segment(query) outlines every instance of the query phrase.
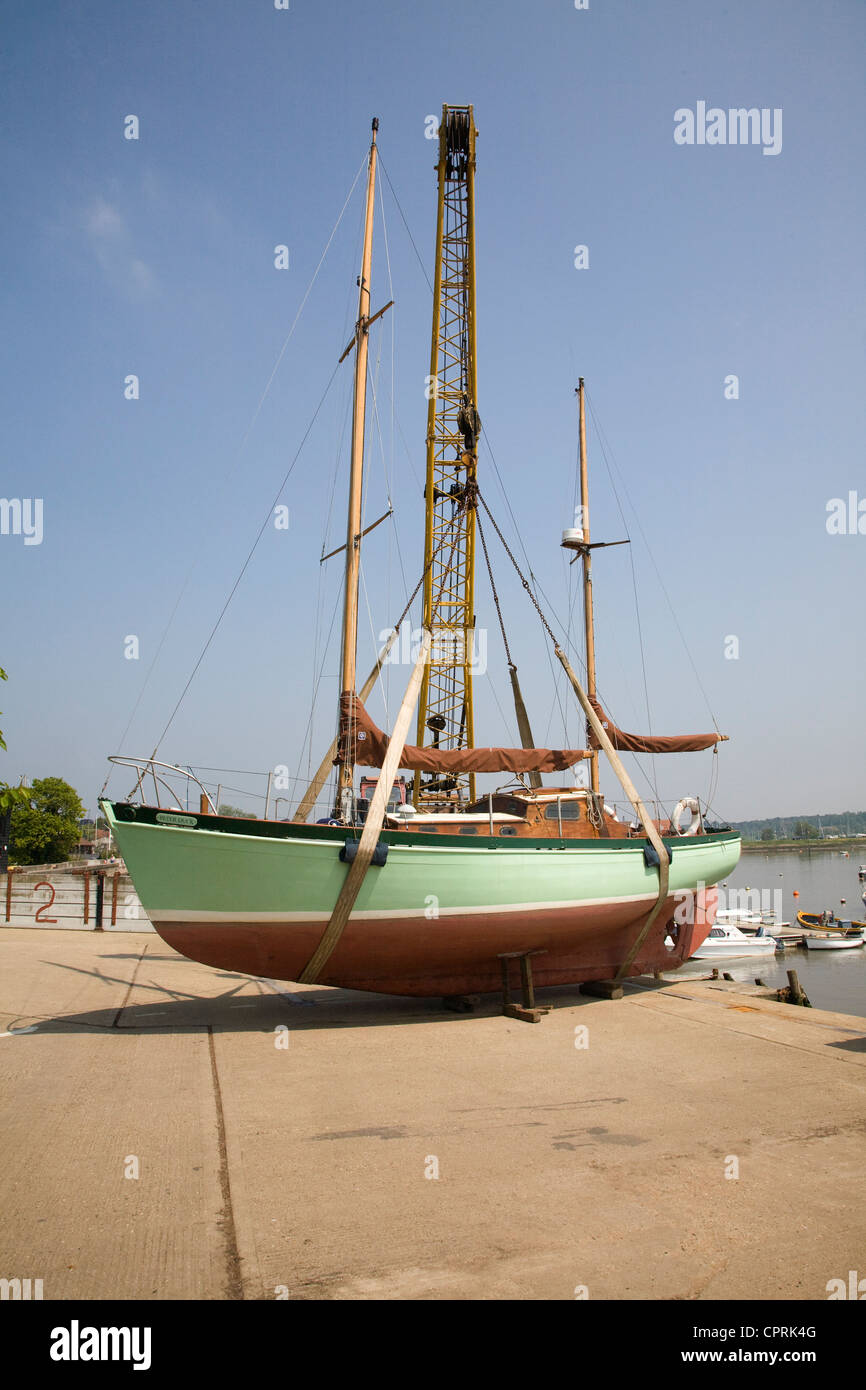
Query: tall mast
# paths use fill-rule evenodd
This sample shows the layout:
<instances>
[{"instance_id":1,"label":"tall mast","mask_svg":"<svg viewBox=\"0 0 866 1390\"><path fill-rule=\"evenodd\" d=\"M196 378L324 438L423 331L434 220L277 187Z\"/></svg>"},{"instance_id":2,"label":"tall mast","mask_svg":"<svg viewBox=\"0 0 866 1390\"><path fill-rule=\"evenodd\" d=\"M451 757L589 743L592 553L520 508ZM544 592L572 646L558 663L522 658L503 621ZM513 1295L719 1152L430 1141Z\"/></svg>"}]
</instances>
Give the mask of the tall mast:
<instances>
[{"instance_id":1,"label":"tall mast","mask_svg":"<svg viewBox=\"0 0 866 1390\"><path fill-rule=\"evenodd\" d=\"M341 692L355 692L356 683L357 621L361 538L361 517L369 322L370 318L370 287L377 150L376 135L379 119L373 118L368 171L365 228L361 274L358 281L359 289L358 316L355 333L356 344L350 485L347 527L341 675ZM349 762L339 764L337 806L345 814L346 793L352 793L354 765Z\"/></svg>"},{"instance_id":2,"label":"tall mast","mask_svg":"<svg viewBox=\"0 0 866 1390\"><path fill-rule=\"evenodd\" d=\"M585 638L587 673L587 693L590 699L596 699L596 673L589 519L588 473L586 444L584 380L581 376L577 390L579 402L579 447L581 507L580 524L583 534L582 550ZM599 781L598 750L594 750L591 757L591 787L593 792L599 793Z\"/></svg>"}]
</instances>

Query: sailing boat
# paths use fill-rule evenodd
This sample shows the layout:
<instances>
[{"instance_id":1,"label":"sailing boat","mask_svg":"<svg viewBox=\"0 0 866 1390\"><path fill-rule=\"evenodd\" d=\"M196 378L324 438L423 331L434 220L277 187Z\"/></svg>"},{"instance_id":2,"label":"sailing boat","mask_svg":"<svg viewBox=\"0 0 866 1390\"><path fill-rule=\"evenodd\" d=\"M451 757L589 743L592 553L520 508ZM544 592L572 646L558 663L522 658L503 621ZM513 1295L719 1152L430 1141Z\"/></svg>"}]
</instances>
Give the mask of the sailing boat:
<instances>
[{"instance_id":1,"label":"sailing boat","mask_svg":"<svg viewBox=\"0 0 866 1390\"><path fill-rule=\"evenodd\" d=\"M623 978L675 967L690 957L712 927L717 896L713 886L732 871L740 855L738 834L703 823L698 803L686 797L670 822L650 819L618 752L681 752L715 747L723 734L647 738L622 732L605 714L596 693L583 381L579 387L582 526L566 533L562 543L582 561L588 680L585 690L539 607L538 611L587 723L586 749L536 748L512 661L509 665L522 747L475 747L469 690L459 686L467 657L440 651L444 610L460 610L445 636L470 635L475 622L470 579L476 524L487 556L481 509L506 544L478 489L476 471L480 420L474 400L474 197L475 129L471 107L445 107L440 128L439 207L434 323L459 370L458 386L432 400L428 438L427 522L422 636L403 699L389 738L376 725L364 706L398 633L399 619L361 690L357 689L356 655L367 366L371 265L378 122L374 121L367 172L366 218L356 329L352 447L345 559L339 732L291 823L221 816L200 783L200 811L195 815L159 805L164 776L154 759L135 760L156 789L156 804L103 800L101 804L150 921L168 945L204 964L266 977L404 995L445 996L498 990L503 955L531 955L537 985ZM599 751L604 752L632 808L634 820L621 821L599 793ZM337 788L329 823L305 823L335 765ZM540 774L587 767L590 775L565 786L543 786ZM509 784L478 798L475 774L509 772ZM380 769L371 798L355 796L355 769ZM413 774L411 803L392 797L401 767ZM418 745L407 744L410 720L421 695ZM681 832L679 815L689 804L692 823ZM454 299L454 286L469 265L473 270Z\"/></svg>"}]
</instances>

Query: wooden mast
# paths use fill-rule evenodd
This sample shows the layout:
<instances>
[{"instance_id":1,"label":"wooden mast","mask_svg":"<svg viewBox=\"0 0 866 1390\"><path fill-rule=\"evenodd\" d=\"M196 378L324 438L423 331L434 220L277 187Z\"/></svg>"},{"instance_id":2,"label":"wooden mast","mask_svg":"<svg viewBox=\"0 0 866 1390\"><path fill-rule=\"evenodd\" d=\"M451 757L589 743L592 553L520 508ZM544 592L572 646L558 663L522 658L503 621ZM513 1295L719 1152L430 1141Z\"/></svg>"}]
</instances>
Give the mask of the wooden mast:
<instances>
[{"instance_id":1,"label":"wooden mast","mask_svg":"<svg viewBox=\"0 0 866 1390\"><path fill-rule=\"evenodd\" d=\"M356 692L357 620L360 560L362 490L368 349L368 333L370 318L370 287L377 150L376 135L379 119L373 118L368 172L365 226L361 274L358 281L359 289L358 316L355 333L356 344L350 485L347 528L342 646L341 692ZM354 763L349 762L338 765L337 809L343 819L350 821Z\"/></svg>"},{"instance_id":2,"label":"wooden mast","mask_svg":"<svg viewBox=\"0 0 866 1390\"><path fill-rule=\"evenodd\" d=\"M585 638L587 674L587 694L590 699L596 699L596 674L589 515L587 450L586 445L584 378L580 377L577 391L579 402L579 447L581 507L580 524L583 534L582 550ZM594 793L599 793L599 756L597 750L593 750L591 758L591 788Z\"/></svg>"}]
</instances>

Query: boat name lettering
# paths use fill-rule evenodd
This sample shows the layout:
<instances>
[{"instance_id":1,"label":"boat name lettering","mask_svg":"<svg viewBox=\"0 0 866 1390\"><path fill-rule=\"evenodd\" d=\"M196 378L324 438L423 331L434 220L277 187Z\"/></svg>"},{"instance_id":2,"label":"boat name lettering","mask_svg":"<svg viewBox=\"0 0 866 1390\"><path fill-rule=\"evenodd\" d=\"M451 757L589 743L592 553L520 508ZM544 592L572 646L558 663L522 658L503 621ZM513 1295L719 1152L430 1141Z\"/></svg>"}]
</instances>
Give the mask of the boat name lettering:
<instances>
[{"instance_id":1,"label":"boat name lettering","mask_svg":"<svg viewBox=\"0 0 866 1390\"><path fill-rule=\"evenodd\" d=\"M196 827L197 823L197 817L165 812L158 812L155 818L158 823L165 824L192 827Z\"/></svg>"}]
</instances>

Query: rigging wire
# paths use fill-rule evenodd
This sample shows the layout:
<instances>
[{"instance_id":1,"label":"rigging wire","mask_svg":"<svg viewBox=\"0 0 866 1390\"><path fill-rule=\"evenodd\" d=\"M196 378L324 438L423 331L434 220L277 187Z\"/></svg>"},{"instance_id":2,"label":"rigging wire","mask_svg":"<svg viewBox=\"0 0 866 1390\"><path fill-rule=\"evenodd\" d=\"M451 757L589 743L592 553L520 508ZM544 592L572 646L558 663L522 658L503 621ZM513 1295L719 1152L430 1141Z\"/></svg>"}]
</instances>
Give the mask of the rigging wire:
<instances>
[{"instance_id":1,"label":"rigging wire","mask_svg":"<svg viewBox=\"0 0 866 1390\"><path fill-rule=\"evenodd\" d=\"M395 355L396 307L391 317L391 371L390 394L390 448L391 468L389 473L377 393L374 384L373 393L374 418L378 434L389 507L393 509L393 485L395 480L394 457L394 434L396 413L395 398ZM379 187L381 216L389 287L389 299L394 300L394 292L389 242L381 181ZM404 591L409 591L399 539L399 530L395 515L393 530L393 537L397 551ZM390 552L388 571L390 576ZM391 535L389 530L389 552Z\"/></svg>"},{"instance_id":2,"label":"rigging wire","mask_svg":"<svg viewBox=\"0 0 866 1390\"><path fill-rule=\"evenodd\" d=\"M575 572L572 563L567 563L564 554L561 561L567 578L567 608L568 626L566 634L566 642L569 647L572 643L572 623L574 607ZM561 669L553 672L553 692L545 732L544 743L549 744L554 715L558 702L561 682L565 681L565 672ZM580 447L578 438L577 453L573 477L572 500L573 517L577 518L578 492L580 484ZM563 714L563 746L569 746L568 723L568 707L567 703L564 711L560 701L560 709ZM583 665L587 671L585 645L583 651Z\"/></svg>"},{"instance_id":3,"label":"rigging wire","mask_svg":"<svg viewBox=\"0 0 866 1390\"><path fill-rule=\"evenodd\" d=\"M576 649L573 643L570 625L563 622L556 609L532 569L519 527L508 497L488 436L485 434L484 439L493 464L496 477L501 491L506 503L519 544L527 564L528 580L521 575L521 581L538 609L537 593L544 599L547 610L551 613L561 631L566 632L565 646L576 658L580 669L586 673L586 663L584 658ZM719 732L718 726L699 676L696 669L681 629L675 615L672 604L663 584L657 567L653 561L660 585L673 615L677 628L704 697L715 729ZM653 760L653 773L649 773L641 761L641 755L633 754L636 768L656 801L660 801L655 774L654 755L649 755ZM545 645L548 661L553 676L554 694L554 699L559 706L563 721L563 727L567 732L567 717L562 703L561 692L561 685L553 666L553 661L549 648ZM603 436L587 392L587 398L595 427L601 443L603 455L607 465L607 458L604 452ZM607 710L607 705L601 690L597 688L598 698ZM638 526L645 544L649 550L648 542L638 519ZM504 537L497 527L500 539L505 546ZM532 589L538 590L536 595L533 595ZM486 502L483 504L490 514ZM624 515L622 524L626 525ZM512 555L512 562L517 567ZM617 504L621 505L617 496ZM620 505L620 513L622 517L622 510ZM491 521L496 525L491 515ZM548 719L548 728L551 723Z\"/></svg>"},{"instance_id":4,"label":"rigging wire","mask_svg":"<svg viewBox=\"0 0 866 1390\"><path fill-rule=\"evenodd\" d=\"M652 735L652 719L648 686L644 640L634 558L634 547L629 544L629 559L636 618L648 731ZM613 493L626 536L631 542L631 535L628 524L613 477L605 446L605 442L587 391L586 393L588 402ZM650 754L651 784L658 800L657 772L655 754Z\"/></svg>"},{"instance_id":5,"label":"rigging wire","mask_svg":"<svg viewBox=\"0 0 866 1390\"><path fill-rule=\"evenodd\" d=\"M316 607L311 668L312 687L310 709L314 707L318 691L318 684L316 673L319 657L327 578L327 572L321 561L318 566ZM351 406L351 394L349 392L339 434L330 491L328 510L322 542L322 558L329 538L339 469ZM307 755L308 777L312 778L312 721L309 720L301 745L298 767L299 772L303 755L304 743L307 742ZM329 641L333 623L333 617L327 640ZM339 602L339 588L337 600Z\"/></svg>"},{"instance_id":6,"label":"rigging wire","mask_svg":"<svg viewBox=\"0 0 866 1390\"><path fill-rule=\"evenodd\" d=\"M413 237L406 218L389 175L380 154L379 163L387 181L413 248L431 295L434 293L433 285L428 275L426 267Z\"/></svg>"},{"instance_id":7,"label":"rigging wire","mask_svg":"<svg viewBox=\"0 0 866 1390\"><path fill-rule=\"evenodd\" d=\"M235 593L241 582L262 537L271 520L275 508L301 453L339 369L338 363L334 368L305 433L263 521L258 533L224 603L222 608L175 706L159 738L151 756L155 756L173 721L212 642Z\"/></svg>"},{"instance_id":8,"label":"rigging wire","mask_svg":"<svg viewBox=\"0 0 866 1390\"><path fill-rule=\"evenodd\" d=\"M318 697L318 693L325 665L327 660L336 617L339 610L342 594L338 589L327 636L323 645L321 661L317 676L315 672L315 661L313 666L314 676L313 695L306 727L301 742L301 750L297 766L298 774L303 756L303 748L309 737L309 747L312 748L313 721ZM308 768L311 768L311 757L308 757ZM292 780L301 781L301 777L297 776ZM309 774L306 780L308 786L310 779Z\"/></svg>"},{"instance_id":9,"label":"rigging wire","mask_svg":"<svg viewBox=\"0 0 866 1390\"><path fill-rule=\"evenodd\" d=\"M427 575L440 551L443 547L447 538L447 532L445 532L439 542L429 560L425 565L420 577L407 601L403 610L389 631L394 630L398 633L407 617L415 600L423 585ZM456 538L452 543L452 557L456 543ZM339 717L337 723L337 731L339 735ZM320 796L317 800L321 800Z\"/></svg>"},{"instance_id":10,"label":"rigging wire","mask_svg":"<svg viewBox=\"0 0 866 1390\"><path fill-rule=\"evenodd\" d=\"M338 439L333 472L331 478L327 513L324 526L322 545L322 558L324 558L326 547L329 544L336 492L336 488L339 476L340 466L352 403L351 398L351 392L349 392Z\"/></svg>"},{"instance_id":11,"label":"rigging wire","mask_svg":"<svg viewBox=\"0 0 866 1390\"><path fill-rule=\"evenodd\" d=\"M577 660L580 669L586 674L586 663L582 654L575 648L570 633L570 625L563 622L556 609L537 577L533 572L520 530L503 483L488 437L484 435L485 440L494 468L496 477L510 515L519 544L526 561L528 573L528 581L521 576L521 580L535 606L538 607L537 597L538 593L543 598L547 609L552 615L561 631L566 633L565 644L566 649L571 651L573 655ZM655 800L660 800L656 783L654 765L652 776L647 770L641 761L641 755L633 754L636 768L645 782ZM563 727L567 730L566 715L562 703L560 682L557 678L557 674L553 667L553 661L549 649L545 644L546 651L553 678L554 698L559 705L563 721ZM677 627L695 673L707 704L715 729L719 732L718 726L696 670L680 627L677 622ZM587 398L595 427L601 442L603 438L587 392ZM597 687L597 695L604 707L608 708L606 701L601 689ZM659 574L659 581L672 612L672 606ZM505 546L504 537L497 527L500 539ZM644 543L649 547L642 529L640 528ZM607 464L607 459L602 445L603 455ZM537 594L533 595L532 589L537 589ZM490 514L486 502L483 504ZM517 567L512 555L512 563ZM653 561L657 576L658 570ZM551 723L548 719L548 729ZM622 516L622 510L620 506L620 513ZM626 524L623 516L623 524ZM654 755L647 755L654 758ZM638 527L640 523L638 519ZM674 613L675 623L676 618ZM617 497L618 506L619 501Z\"/></svg>"},{"instance_id":12,"label":"rigging wire","mask_svg":"<svg viewBox=\"0 0 866 1390\"><path fill-rule=\"evenodd\" d=\"M664 583L640 520L639 512L634 508L638 528L652 563L660 587L667 603L697 683L705 701L709 714L716 732L720 732L715 716L706 691L679 622L673 605ZM589 401L590 409L605 459L604 444L604 437L596 418L591 401ZM623 489L627 493L624 481L617 466L611 448L610 453L613 465L620 477Z\"/></svg>"},{"instance_id":13,"label":"rigging wire","mask_svg":"<svg viewBox=\"0 0 866 1390\"><path fill-rule=\"evenodd\" d=\"M394 512L392 488L393 476L393 455L395 406L394 402L395 318L392 312L391 323L391 385L390 392L391 412L390 421L392 469L390 475L383 434L378 389L382 360L383 333L377 335L377 352L374 372L367 371L372 399L372 415L378 440L387 500L389 511ZM390 581L392 557L392 545L396 548L404 595L409 591L400 543L398 522L394 516L392 525L389 529L386 574L386 592L390 592ZM388 298L393 303L394 293L389 241L382 184L380 180L379 187L380 212L388 282ZM362 579L372 639L378 651L378 639L375 631L365 573L362 568ZM384 681L379 683L387 720L390 685L389 674Z\"/></svg>"},{"instance_id":14,"label":"rigging wire","mask_svg":"<svg viewBox=\"0 0 866 1390\"><path fill-rule=\"evenodd\" d=\"M381 340L380 336L374 372L368 367L368 384L371 391L373 406L372 412L378 436L389 510L393 510L392 479L389 475L378 399L377 384L381 363ZM389 298L393 300L393 280L384 199L381 180L379 186L380 211L389 287ZM391 366L391 451L393 460L395 407L394 365L395 359L394 344L395 334L394 321L392 317L391 338L392 347ZM402 551L399 539L399 529L395 520L393 534L389 529L389 574L392 539L395 545L405 594L408 588ZM382 161L380 150L379 163L389 184L400 214L417 255L419 255L389 175ZM376 645L376 635L373 625L372 613L365 573L362 565L360 574L372 637ZM331 521L338 469L338 463L334 471L325 537L322 548L324 554ZM304 742L309 738L308 765L311 769L312 749L312 707L304 737ZM313 665L314 675L313 708L316 700L326 657L323 653L322 665L316 678L315 673L316 657ZM417 475L411 455L398 419L397 423L409 461ZM382 681L382 694L387 717L388 701L388 692ZM325 648L325 654L329 644L334 621L333 616ZM365 498L369 475L369 470L365 476Z\"/></svg>"},{"instance_id":15,"label":"rigging wire","mask_svg":"<svg viewBox=\"0 0 866 1390\"><path fill-rule=\"evenodd\" d=\"M526 563L529 580L532 586L540 591L551 611L562 629L567 628L557 616L533 570L516 517L514 513L488 436L486 431L482 436L491 459L498 484L510 516L515 533ZM559 682L550 651L545 644L545 652L551 674L555 695L565 727L567 717L560 693ZM571 647L572 651L582 668L585 669L585 663L580 655Z\"/></svg>"},{"instance_id":16,"label":"rigging wire","mask_svg":"<svg viewBox=\"0 0 866 1390\"><path fill-rule=\"evenodd\" d=\"M269 774L259 769L242 769L218 767L211 767L199 765L190 765L190 770L194 772L214 772L227 773L231 775L258 776L265 777Z\"/></svg>"},{"instance_id":17,"label":"rigging wire","mask_svg":"<svg viewBox=\"0 0 866 1390\"><path fill-rule=\"evenodd\" d=\"M535 609L543 626L556 648L559 644L536 596L533 592L529 581L521 571L516 559L483 496L478 491L477 498L485 510L520 580L522 585ZM651 791L655 790L638 754L634 754L637 769L649 786ZM545 597L549 610L562 631L564 625ZM607 709L603 696L597 690L597 697L605 709ZM659 800L657 793L654 798L657 804ZM571 645L566 641L565 646Z\"/></svg>"},{"instance_id":18,"label":"rigging wire","mask_svg":"<svg viewBox=\"0 0 866 1390\"><path fill-rule=\"evenodd\" d=\"M487 676L489 689L500 716L505 734L505 738L511 746L519 746L519 732L515 733L514 726L510 724L498 696L494 679L488 671Z\"/></svg>"},{"instance_id":19,"label":"rigging wire","mask_svg":"<svg viewBox=\"0 0 866 1390\"><path fill-rule=\"evenodd\" d=\"M187 575L161 637L154 656L147 671L142 685L126 726L117 746L122 748L134 720L147 686L164 644L193 572L194 564ZM114 767L111 765L100 793L100 798L104 795Z\"/></svg>"},{"instance_id":20,"label":"rigging wire","mask_svg":"<svg viewBox=\"0 0 866 1390\"><path fill-rule=\"evenodd\" d=\"M264 389L227 472L222 479L224 485L232 477L272 385L283 357L293 336L304 308L357 185L368 158L366 153L359 166L318 263L275 362ZM189 568L174 606L161 636L156 653L149 667L134 707L120 741L121 746L126 738L151 677L185 592L200 560L194 559ZM99 796L104 794L113 770L111 766Z\"/></svg>"},{"instance_id":21,"label":"rigging wire","mask_svg":"<svg viewBox=\"0 0 866 1390\"><path fill-rule=\"evenodd\" d=\"M498 619L506 656L507 664L511 672L516 671L516 666L512 658L497 590L494 579L492 567L480 515L476 510L476 524L484 555L494 603ZM488 672L488 685L498 710L508 739L512 739L512 728L507 719L500 703L493 679Z\"/></svg>"},{"instance_id":22,"label":"rigging wire","mask_svg":"<svg viewBox=\"0 0 866 1390\"><path fill-rule=\"evenodd\" d=\"M367 165L369 155L365 154L314 272L267 382L252 419L238 450L238 458L242 451L251 432L270 389L279 367L328 252L356 187L362 171Z\"/></svg>"},{"instance_id":23,"label":"rigging wire","mask_svg":"<svg viewBox=\"0 0 866 1390\"><path fill-rule=\"evenodd\" d=\"M389 445L390 479L383 446L383 463L389 498L392 497L392 483L395 479L395 412L396 370L396 333L397 311L395 307L390 319L390 418ZM388 533L386 577L386 592L390 592L391 578L393 571L393 553L396 548L405 591L407 587L399 542L399 532L395 517L394 527ZM378 186L389 287L389 300L394 301L394 292L384 195L384 185L380 179ZM386 708L390 698L391 674L390 668L381 684Z\"/></svg>"}]
</instances>

